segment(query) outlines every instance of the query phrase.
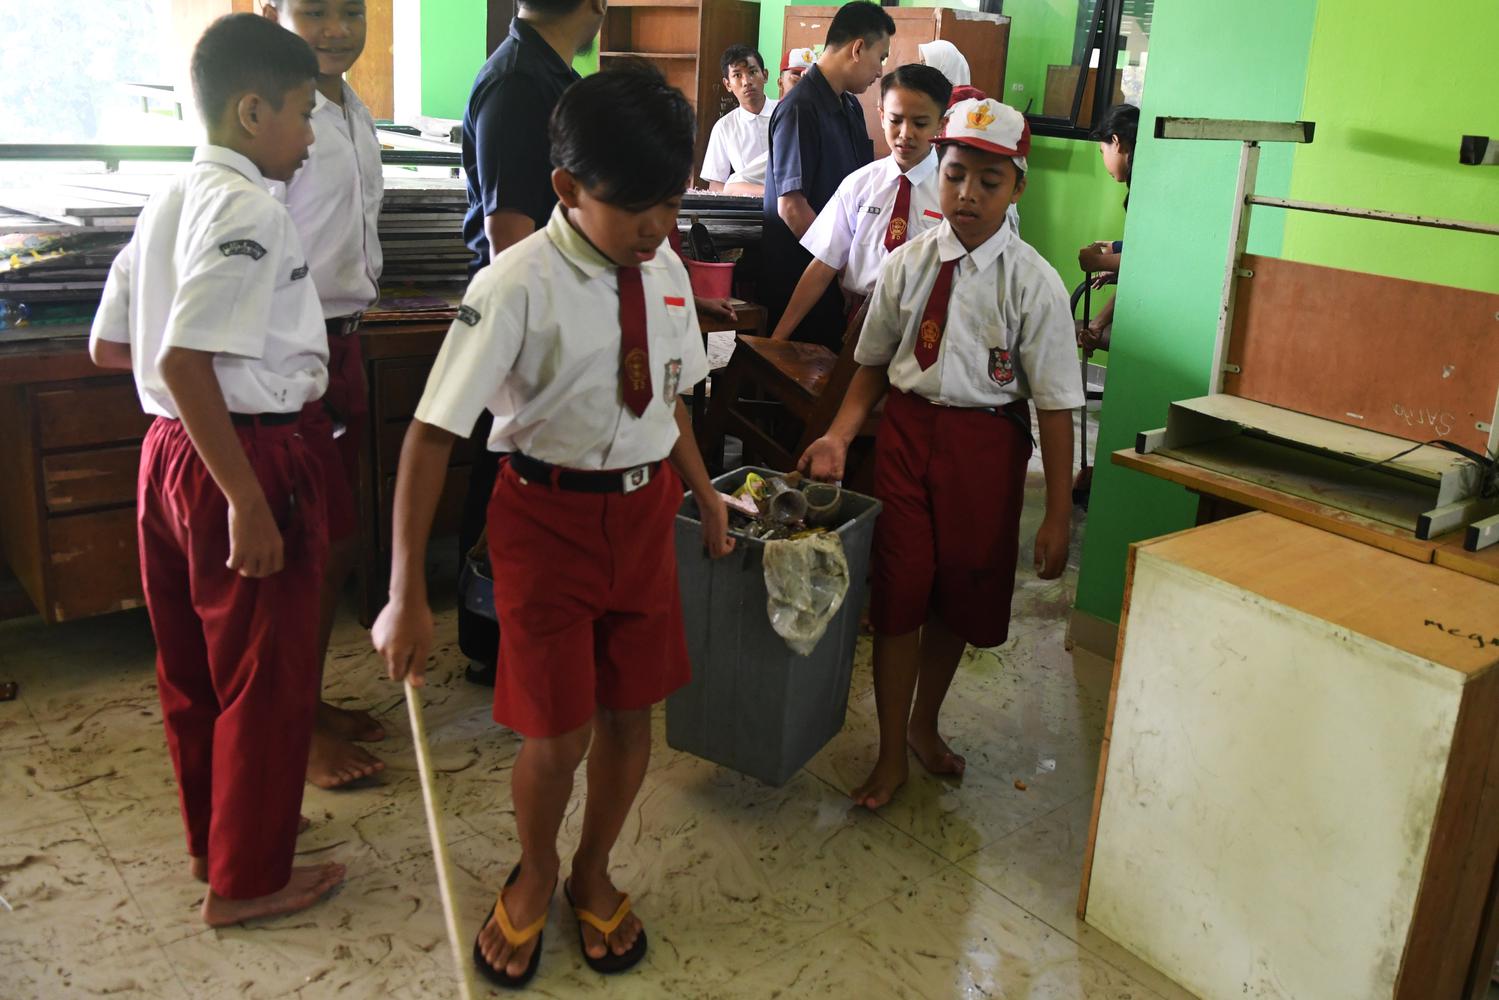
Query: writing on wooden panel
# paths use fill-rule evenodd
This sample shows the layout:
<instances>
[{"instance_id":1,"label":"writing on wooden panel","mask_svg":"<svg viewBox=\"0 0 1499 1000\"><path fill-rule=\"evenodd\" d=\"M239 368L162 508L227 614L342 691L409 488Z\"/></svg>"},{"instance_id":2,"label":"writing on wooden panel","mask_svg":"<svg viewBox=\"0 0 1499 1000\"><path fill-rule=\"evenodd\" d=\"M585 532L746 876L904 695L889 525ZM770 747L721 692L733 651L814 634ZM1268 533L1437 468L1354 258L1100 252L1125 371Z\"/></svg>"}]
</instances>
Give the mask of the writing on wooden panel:
<instances>
[{"instance_id":1,"label":"writing on wooden panel","mask_svg":"<svg viewBox=\"0 0 1499 1000\"><path fill-rule=\"evenodd\" d=\"M1224 392L1413 441L1446 440L1482 451L1494 413L1499 389L1499 295L1246 254L1242 266L1254 275L1239 279L1228 359L1240 372L1225 375Z\"/></svg>"}]
</instances>

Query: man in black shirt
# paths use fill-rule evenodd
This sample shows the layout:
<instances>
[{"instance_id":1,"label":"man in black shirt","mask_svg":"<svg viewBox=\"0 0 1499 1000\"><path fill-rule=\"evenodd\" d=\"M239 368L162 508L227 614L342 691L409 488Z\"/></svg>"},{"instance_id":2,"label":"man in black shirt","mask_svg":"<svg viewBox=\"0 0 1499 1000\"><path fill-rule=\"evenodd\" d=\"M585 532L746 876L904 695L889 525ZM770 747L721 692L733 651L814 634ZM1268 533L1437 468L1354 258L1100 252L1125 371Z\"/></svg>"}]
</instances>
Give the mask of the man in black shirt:
<instances>
[{"instance_id":1,"label":"man in black shirt","mask_svg":"<svg viewBox=\"0 0 1499 1000\"><path fill-rule=\"evenodd\" d=\"M464 224L464 240L476 255L470 267L470 277L505 249L546 225L558 197L553 190L548 125L553 110L565 89L581 77L570 65L573 55L589 50L602 22L606 0L521 0L507 37L478 72L463 119L461 156L467 183L469 205ZM486 412L479 421L483 440L475 452L459 535L461 560L481 535L500 457L486 447L491 416ZM474 683L493 684L499 633L495 622L459 606L459 648L472 662L467 675Z\"/></svg>"},{"instance_id":2,"label":"man in black shirt","mask_svg":"<svg viewBox=\"0 0 1499 1000\"><path fill-rule=\"evenodd\" d=\"M824 51L789 95L784 95L771 115L770 150L763 205L762 292L772 330L812 256L798 242L846 176L873 160L873 147L857 97L881 76L895 30L893 19L877 4L856 0L841 7L830 24ZM822 343L838 351L845 325L841 292L835 283L794 333L795 339Z\"/></svg>"}]
</instances>

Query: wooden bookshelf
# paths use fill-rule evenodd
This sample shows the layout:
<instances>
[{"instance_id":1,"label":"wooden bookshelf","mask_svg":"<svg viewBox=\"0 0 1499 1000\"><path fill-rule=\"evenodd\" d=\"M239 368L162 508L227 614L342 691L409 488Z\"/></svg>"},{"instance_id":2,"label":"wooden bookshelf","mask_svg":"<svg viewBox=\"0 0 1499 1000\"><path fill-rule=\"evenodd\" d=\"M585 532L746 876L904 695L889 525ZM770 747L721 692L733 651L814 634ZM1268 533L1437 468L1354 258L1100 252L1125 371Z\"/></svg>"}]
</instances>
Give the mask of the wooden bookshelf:
<instances>
[{"instance_id":1,"label":"wooden bookshelf","mask_svg":"<svg viewBox=\"0 0 1499 1000\"><path fill-rule=\"evenodd\" d=\"M697 130L692 177L698 177L711 131L717 119L738 105L736 100L723 86L718 60L725 48L740 42L757 48L759 29L759 4L742 0L610 0L600 35L600 67L607 68L612 61L630 57L644 59L657 67L671 85L683 91L696 112ZM778 59L767 54L769 64L778 65Z\"/></svg>"}]
</instances>

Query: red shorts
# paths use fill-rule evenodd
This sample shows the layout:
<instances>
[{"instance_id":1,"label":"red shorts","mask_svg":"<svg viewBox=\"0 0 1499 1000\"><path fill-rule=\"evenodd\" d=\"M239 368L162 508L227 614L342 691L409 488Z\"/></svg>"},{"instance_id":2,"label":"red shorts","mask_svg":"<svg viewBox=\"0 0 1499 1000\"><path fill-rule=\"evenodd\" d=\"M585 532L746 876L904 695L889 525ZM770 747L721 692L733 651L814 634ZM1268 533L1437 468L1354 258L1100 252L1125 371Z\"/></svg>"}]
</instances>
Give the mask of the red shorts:
<instances>
[{"instance_id":1,"label":"red shorts","mask_svg":"<svg viewBox=\"0 0 1499 1000\"><path fill-rule=\"evenodd\" d=\"M891 391L877 436L873 491L884 507L875 527L872 558L871 624L880 635L903 635L920 627L933 615L972 646L1000 646L1007 638L1019 543L1019 528L1027 466L1032 450L1027 402L1014 403L1000 412L938 406L917 395Z\"/></svg>"},{"instance_id":2,"label":"red shorts","mask_svg":"<svg viewBox=\"0 0 1499 1000\"><path fill-rule=\"evenodd\" d=\"M303 411L301 431L324 473L329 541L336 542L353 537L358 527L357 488L368 406L360 344L357 334L337 335L328 336L330 356L328 389L323 398L306 404ZM337 425L345 429L335 437Z\"/></svg>"},{"instance_id":3,"label":"red shorts","mask_svg":"<svg viewBox=\"0 0 1499 1000\"><path fill-rule=\"evenodd\" d=\"M682 485L669 464L663 462L648 485L632 493L597 494L568 491L524 480L504 461L488 509L488 536L500 640L493 715L496 721L528 737L555 737L587 725L599 707L620 711L648 708L688 682L690 673L678 585L674 521L682 500Z\"/></svg>"}]
</instances>

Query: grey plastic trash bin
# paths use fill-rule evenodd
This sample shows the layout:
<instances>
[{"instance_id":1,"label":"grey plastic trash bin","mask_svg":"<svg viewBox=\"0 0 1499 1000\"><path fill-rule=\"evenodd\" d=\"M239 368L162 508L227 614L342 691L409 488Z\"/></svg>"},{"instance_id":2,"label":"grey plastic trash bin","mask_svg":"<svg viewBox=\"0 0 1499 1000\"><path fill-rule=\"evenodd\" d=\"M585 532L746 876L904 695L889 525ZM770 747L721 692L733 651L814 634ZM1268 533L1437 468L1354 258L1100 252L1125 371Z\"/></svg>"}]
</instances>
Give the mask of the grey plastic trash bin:
<instances>
[{"instance_id":1,"label":"grey plastic trash bin","mask_svg":"<svg viewBox=\"0 0 1499 1000\"><path fill-rule=\"evenodd\" d=\"M843 604L810 656L797 656L770 626L762 562L764 543L736 533L737 551L718 561L710 560L705 551L695 502L688 495L676 520L676 547L687 641L693 672L692 682L666 700L667 741L670 746L778 786L785 782L824 746L843 726L860 620L865 601L874 521L882 506L873 498L845 491L842 524L838 529L849 567L850 588ZM774 476L767 470L743 467L713 480L723 493L736 491L751 471Z\"/></svg>"}]
</instances>

